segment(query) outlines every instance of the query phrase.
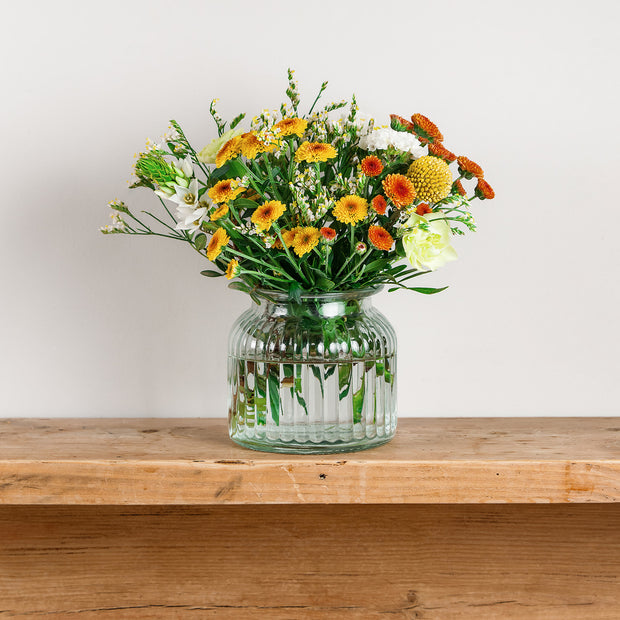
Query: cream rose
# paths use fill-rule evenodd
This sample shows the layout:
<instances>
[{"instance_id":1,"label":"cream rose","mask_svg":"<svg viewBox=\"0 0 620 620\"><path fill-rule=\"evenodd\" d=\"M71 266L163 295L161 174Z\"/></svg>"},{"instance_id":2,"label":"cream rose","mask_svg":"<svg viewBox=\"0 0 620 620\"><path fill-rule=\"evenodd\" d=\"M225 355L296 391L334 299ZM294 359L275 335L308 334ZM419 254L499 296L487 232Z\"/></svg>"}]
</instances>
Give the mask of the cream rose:
<instances>
[{"instance_id":1,"label":"cream rose","mask_svg":"<svg viewBox=\"0 0 620 620\"><path fill-rule=\"evenodd\" d=\"M215 139L201 150L197 155L198 160L203 163L214 164L216 160L216 155L225 143L232 138L243 133L243 129L237 127L226 132L219 137Z\"/></svg>"},{"instance_id":2,"label":"cream rose","mask_svg":"<svg viewBox=\"0 0 620 620\"><path fill-rule=\"evenodd\" d=\"M457 253L450 243L451 233L449 225L441 219L445 216L440 213L432 213L422 217L413 212L403 227L408 230L403 236L403 246L408 259L414 268L434 270L453 260L457 260ZM427 230L419 225L425 221L429 225Z\"/></svg>"}]
</instances>

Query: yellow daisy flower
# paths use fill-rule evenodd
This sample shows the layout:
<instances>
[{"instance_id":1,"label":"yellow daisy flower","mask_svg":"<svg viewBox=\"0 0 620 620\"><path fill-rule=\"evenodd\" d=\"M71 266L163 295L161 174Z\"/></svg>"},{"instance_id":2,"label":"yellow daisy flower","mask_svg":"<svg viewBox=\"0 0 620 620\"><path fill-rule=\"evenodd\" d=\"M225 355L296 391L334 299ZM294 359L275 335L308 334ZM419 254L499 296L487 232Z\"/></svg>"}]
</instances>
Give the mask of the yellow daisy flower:
<instances>
[{"instance_id":1,"label":"yellow daisy flower","mask_svg":"<svg viewBox=\"0 0 620 620\"><path fill-rule=\"evenodd\" d=\"M299 227L295 235L293 242L293 251L300 257L309 252L318 244L321 237L320 230L314 227Z\"/></svg>"},{"instance_id":2,"label":"yellow daisy flower","mask_svg":"<svg viewBox=\"0 0 620 620\"><path fill-rule=\"evenodd\" d=\"M239 272L239 264L236 259L232 259L229 263L227 267L226 274L225 273L226 278L230 280L237 276Z\"/></svg>"},{"instance_id":3,"label":"yellow daisy flower","mask_svg":"<svg viewBox=\"0 0 620 620\"><path fill-rule=\"evenodd\" d=\"M337 151L331 144L316 142L313 143L306 141L300 145L295 154L295 161L300 162L304 161L309 163L318 162L324 162L337 156Z\"/></svg>"},{"instance_id":4,"label":"yellow daisy flower","mask_svg":"<svg viewBox=\"0 0 620 620\"><path fill-rule=\"evenodd\" d=\"M225 164L228 161L235 158L239 155L241 148L242 140L240 136L235 136L225 143L218 152L215 159L216 167L218 168Z\"/></svg>"},{"instance_id":5,"label":"yellow daisy flower","mask_svg":"<svg viewBox=\"0 0 620 620\"><path fill-rule=\"evenodd\" d=\"M222 227L221 227L216 230L208 244L207 249L207 257L210 261L214 261L220 254L224 246L228 244L230 238Z\"/></svg>"},{"instance_id":6,"label":"yellow daisy flower","mask_svg":"<svg viewBox=\"0 0 620 620\"><path fill-rule=\"evenodd\" d=\"M301 229L301 227L296 227L290 230L281 230L281 235L283 240L286 247L290 247L293 245L295 238L297 234Z\"/></svg>"},{"instance_id":7,"label":"yellow daisy flower","mask_svg":"<svg viewBox=\"0 0 620 620\"><path fill-rule=\"evenodd\" d=\"M358 196L353 195L349 195L338 200L332 212L336 220L342 223L354 225L366 218L368 211L368 204L366 200Z\"/></svg>"},{"instance_id":8,"label":"yellow daisy flower","mask_svg":"<svg viewBox=\"0 0 620 620\"><path fill-rule=\"evenodd\" d=\"M267 141L261 140L255 131L251 131L241 135L241 154L248 159L252 160L256 158L258 154L273 151L277 145L277 141Z\"/></svg>"},{"instance_id":9,"label":"yellow daisy flower","mask_svg":"<svg viewBox=\"0 0 620 620\"><path fill-rule=\"evenodd\" d=\"M218 209L211 214L210 219L212 221L216 221L221 218L226 216L228 213L229 209L228 204L222 204Z\"/></svg>"},{"instance_id":10,"label":"yellow daisy flower","mask_svg":"<svg viewBox=\"0 0 620 620\"><path fill-rule=\"evenodd\" d=\"M224 203L235 199L240 193L244 192L246 188L238 183L240 182L233 179L226 179L216 183L208 192L208 196L216 203Z\"/></svg>"},{"instance_id":11,"label":"yellow daisy flower","mask_svg":"<svg viewBox=\"0 0 620 620\"><path fill-rule=\"evenodd\" d=\"M280 136L283 137L291 135L296 135L301 138L307 127L309 121L298 118L287 118L276 123L274 127L280 131Z\"/></svg>"},{"instance_id":12,"label":"yellow daisy flower","mask_svg":"<svg viewBox=\"0 0 620 620\"><path fill-rule=\"evenodd\" d=\"M259 230L264 232L270 229L272 225L286 210L286 206L279 201L269 201L256 208L251 217L251 220Z\"/></svg>"}]
</instances>

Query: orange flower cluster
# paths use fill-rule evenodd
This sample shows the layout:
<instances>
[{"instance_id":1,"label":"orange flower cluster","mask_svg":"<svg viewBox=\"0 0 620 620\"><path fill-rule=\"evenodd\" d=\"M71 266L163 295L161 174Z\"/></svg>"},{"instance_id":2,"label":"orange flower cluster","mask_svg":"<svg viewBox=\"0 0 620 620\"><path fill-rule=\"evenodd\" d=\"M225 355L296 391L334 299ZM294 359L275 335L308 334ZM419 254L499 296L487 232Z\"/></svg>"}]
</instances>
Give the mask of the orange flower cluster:
<instances>
[{"instance_id":1,"label":"orange flower cluster","mask_svg":"<svg viewBox=\"0 0 620 620\"><path fill-rule=\"evenodd\" d=\"M370 225L368 233L370 243L379 250L388 251L390 250L394 242L394 240L390 233L380 226Z\"/></svg>"},{"instance_id":2,"label":"orange flower cluster","mask_svg":"<svg viewBox=\"0 0 620 620\"><path fill-rule=\"evenodd\" d=\"M411 205L416 196L416 191L413 184L408 178L401 174L390 174L383 180L382 185L385 192L388 197L397 207L405 207Z\"/></svg>"},{"instance_id":3,"label":"orange flower cluster","mask_svg":"<svg viewBox=\"0 0 620 620\"><path fill-rule=\"evenodd\" d=\"M368 177L375 177L380 175L383 170L383 165L381 161L378 157L372 155L364 158L361 163L361 169L362 173Z\"/></svg>"},{"instance_id":4,"label":"orange flower cluster","mask_svg":"<svg viewBox=\"0 0 620 620\"><path fill-rule=\"evenodd\" d=\"M454 162L457 158L455 154L450 151L440 143L436 142L428 145L429 154L438 157L442 159L448 163Z\"/></svg>"},{"instance_id":5,"label":"orange flower cluster","mask_svg":"<svg viewBox=\"0 0 620 620\"><path fill-rule=\"evenodd\" d=\"M372 207L377 213L381 215L385 214L387 206L387 203L385 199L382 195L377 195L372 199L371 204Z\"/></svg>"},{"instance_id":6,"label":"orange flower cluster","mask_svg":"<svg viewBox=\"0 0 620 620\"><path fill-rule=\"evenodd\" d=\"M321 227L320 232L323 237L326 241L332 241L336 236L336 230L330 227Z\"/></svg>"},{"instance_id":7,"label":"orange flower cluster","mask_svg":"<svg viewBox=\"0 0 620 620\"><path fill-rule=\"evenodd\" d=\"M418 137L418 138L423 144L427 143L442 142L444 138L437 126L424 115L417 113L412 115L411 120L414 126L414 131Z\"/></svg>"},{"instance_id":8,"label":"orange flower cluster","mask_svg":"<svg viewBox=\"0 0 620 620\"><path fill-rule=\"evenodd\" d=\"M468 179L475 177L479 179L484 178L484 171L478 164L464 156L460 156L457 158L459 173Z\"/></svg>"}]
</instances>

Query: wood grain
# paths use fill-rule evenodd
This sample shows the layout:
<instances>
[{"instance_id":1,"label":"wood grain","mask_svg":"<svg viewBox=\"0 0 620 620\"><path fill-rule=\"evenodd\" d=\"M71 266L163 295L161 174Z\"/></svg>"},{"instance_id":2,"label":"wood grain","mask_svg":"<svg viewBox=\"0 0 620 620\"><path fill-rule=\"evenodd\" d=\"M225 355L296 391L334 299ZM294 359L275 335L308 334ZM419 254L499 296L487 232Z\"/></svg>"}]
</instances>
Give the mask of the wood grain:
<instances>
[{"instance_id":1,"label":"wood grain","mask_svg":"<svg viewBox=\"0 0 620 620\"><path fill-rule=\"evenodd\" d=\"M298 456L259 453L236 446L228 439L225 419L65 419L57 420L8 419L0 421L0 504L131 505L289 504L486 503L603 503L620 501L620 418L581 418L447 419L402 419L396 438L390 444L360 453L319 456Z\"/></svg>"},{"instance_id":2,"label":"wood grain","mask_svg":"<svg viewBox=\"0 0 620 620\"><path fill-rule=\"evenodd\" d=\"M403 419L395 440L388 445L360 453L323 456L298 456L257 453L234 445L228 439L224 420L157 420L125 419L1 420L0 425L0 504L145 504L358 503L614 502L620 500L620 421L616 418L524 418L516 419Z\"/></svg>"},{"instance_id":3,"label":"wood grain","mask_svg":"<svg viewBox=\"0 0 620 620\"><path fill-rule=\"evenodd\" d=\"M44 506L0 507L0 618L216 618L223 620L359 620L465 619L592 620L620 618L620 510L614 505L393 506L367 506L56 507Z\"/></svg>"}]
</instances>

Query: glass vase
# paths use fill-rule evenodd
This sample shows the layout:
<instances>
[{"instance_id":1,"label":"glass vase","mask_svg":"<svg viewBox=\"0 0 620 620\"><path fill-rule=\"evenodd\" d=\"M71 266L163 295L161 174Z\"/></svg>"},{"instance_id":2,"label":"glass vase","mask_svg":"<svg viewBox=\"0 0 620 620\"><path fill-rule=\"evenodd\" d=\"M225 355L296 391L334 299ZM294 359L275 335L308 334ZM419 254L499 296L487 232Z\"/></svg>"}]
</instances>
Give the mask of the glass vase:
<instances>
[{"instance_id":1,"label":"glass vase","mask_svg":"<svg viewBox=\"0 0 620 620\"><path fill-rule=\"evenodd\" d=\"M360 290L303 295L296 302L283 292L259 291L262 298L260 305L253 301L251 307L237 319L232 328L229 341L228 374L229 431L231 439L240 445L257 450L273 452L322 454L363 450L385 443L395 435L397 421L396 384L396 335L388 320L372 306L372 297L381 287Z\"/></svg>"}]
</instances>

